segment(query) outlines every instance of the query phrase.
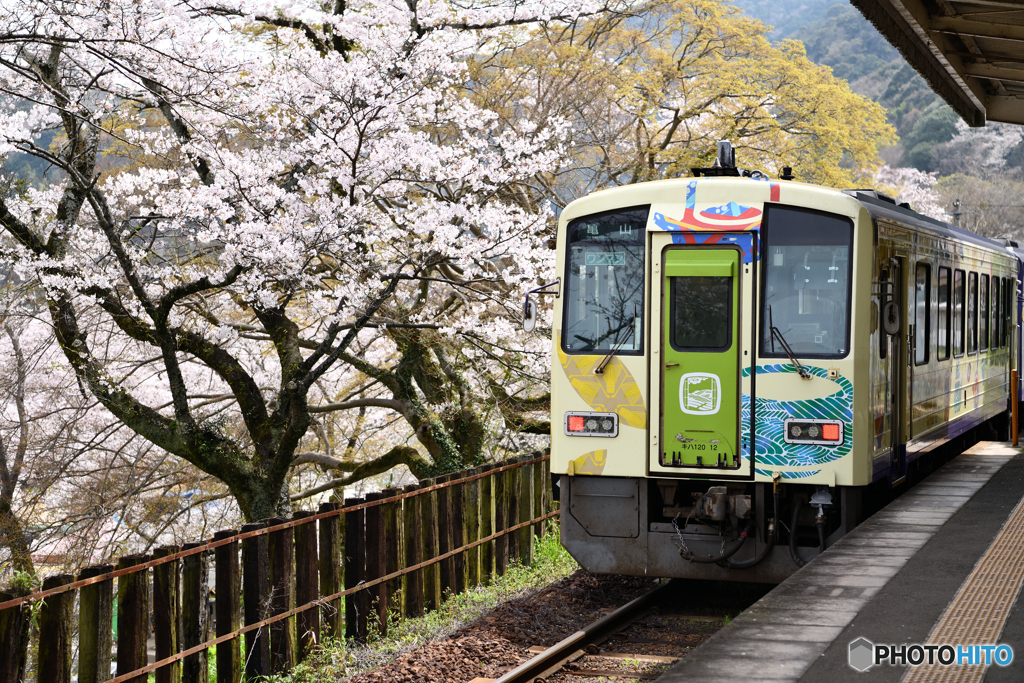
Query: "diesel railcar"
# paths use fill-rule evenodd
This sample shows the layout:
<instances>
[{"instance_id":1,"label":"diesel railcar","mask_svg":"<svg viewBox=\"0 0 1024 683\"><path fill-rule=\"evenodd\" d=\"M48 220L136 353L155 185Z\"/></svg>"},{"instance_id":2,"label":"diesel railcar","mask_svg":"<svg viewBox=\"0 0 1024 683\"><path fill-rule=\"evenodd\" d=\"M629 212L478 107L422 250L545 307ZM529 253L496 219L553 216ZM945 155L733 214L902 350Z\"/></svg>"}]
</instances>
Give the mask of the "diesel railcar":
<instances>
[{"instance_id":1,"label":"diesel railcar","mask_svg":"<svg viewBox=\"0 0 1024 683\"><path fill-rule=\"evenodd\" d=\"M552 474L561 504L561 542L583 567L595 572L767 582L777 582L853 528L870 510L873 493L903 486L908 474L969 433L1005 437L1020 388L1010 385L1019 358L1018 295L1021 260L1011 247L928 218L873 191L831 189L737 170L726 144L714 169L694 169L695 177L651 182L597 192L570 204L560 215L557 239L558 281L547 287L554 297L552 336Z\"/></svg>"}]
</instances>

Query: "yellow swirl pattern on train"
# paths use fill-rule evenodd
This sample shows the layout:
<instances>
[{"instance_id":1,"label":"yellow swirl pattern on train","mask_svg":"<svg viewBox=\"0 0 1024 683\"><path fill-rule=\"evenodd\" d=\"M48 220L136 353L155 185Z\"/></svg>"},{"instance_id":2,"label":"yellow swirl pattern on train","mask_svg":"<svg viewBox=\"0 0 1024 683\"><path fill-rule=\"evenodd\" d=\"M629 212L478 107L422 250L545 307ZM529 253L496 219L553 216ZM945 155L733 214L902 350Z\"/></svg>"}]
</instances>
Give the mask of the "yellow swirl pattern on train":
<instances>
[{"instance_id":1,"label":"yellow swirl pattern on train","mask_svg":"<svg viewBox=\"0 0 1024 683\"><path fill-rule=\"evenodd\" d=\"M570 476L575 475L601 475L607 460L607 449L602 449L589 452L570 461L567 472Z\"/></svg>"},{"instance_id":2,"label":"yellow swirl pattern on train","mask_svg":"<svg viewBox=\"0 0 1024 683\"><path fill-rule=\"evenodd\" d=\"M570 356L563 352L559 338L557 346L560 364L570 384L579 396L597 412L617 412L622 424L639 429L645 429L647 425L647 412L640 387L624 364L614 356L601 375L594 374L593 368L601 361L602 355L576 355Z\"/></svg>"}]
</instances>

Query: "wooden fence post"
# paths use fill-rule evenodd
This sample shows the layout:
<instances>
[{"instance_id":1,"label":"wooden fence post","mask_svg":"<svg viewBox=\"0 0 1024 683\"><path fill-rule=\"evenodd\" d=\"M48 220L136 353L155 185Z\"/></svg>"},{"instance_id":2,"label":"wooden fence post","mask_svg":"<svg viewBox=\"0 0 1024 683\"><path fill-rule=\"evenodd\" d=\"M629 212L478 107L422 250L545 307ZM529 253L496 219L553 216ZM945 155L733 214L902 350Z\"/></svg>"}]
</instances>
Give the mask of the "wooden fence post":
<instances>
[{"instance_id":1,"label":"wooden fence post","mask_svg":"<svg viewBox=\"0 0 1024 683\"><path fill-rule=\"evenodd\" d=\"M246 625L257 623L269 616L268 540L266 534L243 539L242 552L244 620ZM245 634L245 672L246 680L262 676L270 675L269 637L266 628L259 628ZM243 534L263 528L267 525L261 521L242 525Z\"/></svg>"},{"instance_id":2,"label":"wooden fence post","mask_svg":"<svg viewBox=\"0 0 1024 683\"><path fill-rule=\"evenodd\" d=\"M534 502L534 472L535 464L522 464L520 469L522 473L519 504L520 521L524 522L534 519L535 515ZM519 556L521 564L525 566L532 565L534 557L534 547L533 538L534 524L521 528L519 535L520 552ZM527 456L526 460L534 459L532 454Z\"/></svg>"},{"instance_id":3,"label":"wooden fence post","mask_svg":"<svg viewBox=\"0 0 1024 683\"><path fill-rule=\"evenodd\" d=\"M113 644L112 635L113 579L108 579L81 588L79 600L79 655L78 678L79 683L100 683L110 678L111 653ZM86 567L79 574L79 580L87 579L113 571L113 566L108 564ZM0 638L0 651L8 652ZM6 682L1 674L0 681Z\"/></svg>"},{"instance_id":4,"label":"wooden fence post","mask_svg":"<svg viewBox=\"0 0 1024 683\"><path fill-rule=\"evenodd\" d=\"M492 463L483 467L483 471L489 474L480 479L480 537L486 537L492 535L495 531L494 522L495 518L494 511L494 488L495 476L490 473L495 467ZM495 572L495 541L488 541L480 546L481 574L482 583L489 585Z\"/></svg>"},{"instance_id":5,"label":"wooden fence post","mask_svg":"<svg viewBox=\"0 0 1024 683\"><path fill-rule=\"evenodd\" d=\"M406 498L403 503L404 567L410 567L415 566L423 562L422 519L420 512L421 508L419 498L424 497L420 494ZM405 577L404 602L404 610L407 617L417 617L423 615L423 583L424 572L422 568L408 573ZM404 493L413 493L421 487L418 483L404 487Z\"/></svg>"},{"instance_id":6,"label":"wooden fence post","mask_svg":"<svg viewBox=\"0 0 1024 683\"><path fill-rule=\"evenodd\" d=\"M402 551L402 501L382 504L382 517L384 528L384 545L382 549L384 554L384 574L392 574L401 568L400 562L404 555ZM400 617L404 615L404 599L399 589L402 580L398 578L387 581L388 611L397 613ZM383 498L395 497L401 493L399 488L387 488L382 491Z\"/></svg>"},{"instance_id":7,"label":"wooden fence post","mask_svg":"<svg viewBox=\"0 0 1024 683\"><path fill-rule=\"evenodd\" d=\"M440 555L438 532L439 521L438 496L436 490L418 496L419 501L422 539L422 561L428 561ZM441 601L441 570L438 562L423 568L423 580L424 606L425 610L432 610L437 608ZM422 487L426 488L437 484L437 479L421 482Z\"/></svg>"},{"instance_id":8,"label":"wooden fence post","mask_svg":"<svg viewBox=\"0 0 1024 683\"><path fill-rule=\"evenodd\" d=\"M147 661L146 646L149 628L149 601L148 570L142 570L118 577L117 629L118 633L117 646L117 676L127 674L146 665ZM117 564L117 569L125 569L149 561L148 555L133 555L120 558ZM146 683L148 676L142 675L129 679L132 683Z\"/></svg>"},{"instance_id":9,"label":"wooden fence post","mask_svg":"<svg viewBox=\"0 0 1024 683\"><path fill-rule=\"evenodd\" d=\"M353 588L365 579L366 563L365 509L345 511L344 582L346 589ZM345 621L346 637L353 638L360 642L366 642L366 627L368 616L369 595L367 591L359 591L345 596ZM363 499L344 499L344 506L348 507L362 504Z\"/></svg>"},{"instance_id":10,"label":"wooden fence post","mask_svg":"<svg viewBox=\"0 0 1024 683\"><path fill-rule=\"evenodd\" d=\"M520 522L520 509L519 505L522 482L522 466L519 458L514 458L510 462L514 467L507 471L508 478L506 491L507 511L506 529L512 528ZM507 534L508 542L508 561L518 561L520 554L519 532L512 532Z\"/></svg>"},{"instance_id":11,"label":"wooden fence post","mask_svg":"<svg viewBox=\"0 0 1024 683\"><path fill-rule=\"evenodd\" d=\"M189 649L208 640L209 630L209 585L207 552L203 551L183 558L181 576L181 649ZM208 679L208 654L206 649L182 659L182 680L186 683L206 683ZM189 550L204 546L205 543L194 542L185 544L182 548Z\"/></svg>"},{"instance_id":12,"label":"wooden fence post","mask_svg":"<svg viewBox=\"0 0 1024 683\"><path fill-rule=\"evenodd\" d=\"M382 505L374 505L365 509L366 515L366 580L372 580L384 576L386 567L385 558L385 532ZM368 590L372 603L372 609L376 615L376 621L378 625L377 634L382 637L387 634L387 620L388 590L387 583L383 582ZM381 492L366 494L366 502L379 501L384 497Z\"/></svg>"},{"instance_id":13,"label":"wooden fence post","mask_svg":"<svg viewBox=\"0 0 1024 683\"><path fill-rule=\"evenodd\" d=\"M294 535L292 527L270 532L268 545L270 573L270 616L275 616L291 610L294 605L293 567L294 563ZM288 618L269 624L271 653L271 668L274 673L288 672L295 662L294 629L295 617ZM267 520L268 525L273 526L285 523L287 519L278 517Z\"/></svg>"},{"instance_id":14,"label":"wooden fence post","mask_svg":"<svg viewBox=\"0 0 1024 683\"><path fill-rule=\"evenodd\" d=\"M70 683L71 679L73 630L72 617L75 594L73 590L48 597L44 600L39 612L38 621L39 626L37 671L39 683ZM42 585L43 590L53 589L73 582L73 576L66 574L45 578Z\"/></svg>"},{"instance_id":15,"label":"wooden fence post","mask_svg":"<svg viewBox=\"0 0 1024 683\"><path fill-rule=\"evenodd\" d=\"M235 541L215 549L216 633L218 637L238 630L241 626L241 578L239 562L239 543ZM236 637L216 645L217 683L238 683L242 675L242 667L240 638ZM214 540L223 540L239 535L236 529L217 531L214 535Z\"/></svg>"},{"instance_id":16,"label":"wooden fence post","mask_svg":"<svg viewBox=\"0 0 1024 683\"><path fill-rule=\"evenodd\" d=\"M294 526L295 536L295 606L299 607L315 602L319 597L317 532L316 521ZM297 616L297 639L298 643L297 660L302 662L320 642L320 611L318 607L300 612ZM310 511L294 511L291 519L304 519L315 515Z\"/></svg>"},{"instance_id":17,"label":"wooden fence post","mask_svg":"<svg viewBox=\"0 0 1024 683\"><path fill-rule=\"evenodd\" d=\"M178 653L180 644L179 621L181 610L179 596L179 560L175 560L153 567L153 621L156 661ZM181 679L181 663L178 661L157 669L154 674L156 683L178 683ZM159 559L178 552L180 548L176 545L158 547L154 550L153 559Z\"/></svg>"},{"instance_id":18,"label":"wooden fence post","mask_svg":"<svg viewBox=\"0 0 1024 683\"><path fill-rule=\"evenodd\" d=\"M461 548L466 542L465 524L463 483L449 485L448 503L450 512L451 549ZM466 552L462 551L452 557L452 594L460 594L465 591L467 582L467 569ZM452 474L452 480L461 479L464 475L464 471Z\"/></svg>"},{"instance_id":19,"label":"wooden fence post","mask_svg":"<svg viewBox=\"0 0 1024 683\"><path fill-rule=\"evenodd\" d=\"M436 483L443 486L437 490L437 527L438 555L442 555L452 550L451 498L451 487L446 484L452 479L451 475L436 477ZM440 580L440 593L438 605L443 601L446 595L454 590L454 560L450 557L437 563Z\"/></svg>"},{"instance_id":20,"label":"wooden fence post","mask_svg":"<svg viewBox=\"0 0 1024 683\"><path fill-rule=\"evenodd\" d=\"M508 497L507 493L509 478L509 471L505 470L495 474L493 488L494 514L494 533L500 533L506 528L508 517ZM509 558L508 533L496 537L494 545L495 573L499 576L504 576ZM498 463L498 468L505 466L507 462Z\"/></svg>"},{"instance_id":21,"label":"wooden fence post","mask_svg":"<svg viewBox=\"0 0 1024 683\"><path fill-rule=\"evenodd\" d=\"M464 525L466 530L464 542L468 544L480 539L480 501L481 479L475 479L465 484L463 490ZM467 586L478 586L481 582L481 569L480 565L481 547L477 546L466 552L467 580ZM466 476L475 476L482 473L483 467L478 467L468 471Z\"/></svg>"},{"instance_id":22,"label":"wooden fence post","mask_svg":"<svg viewBox=\"0 0 1024 683\"><path fill-rule=\"evenodd\" d=\"M342 578L341 565L343 561L341 525L341 515L336 515L318 520L319 544L318 566L319 572L319 591L322 598L342 591ZM322 605L320 609L324 637L343 639L343 625L342 598L337 598ZM335 511L339 506L335 503L328 502L319 505L318 514Z\"/></svg>"},{"instance_id":23,"label":"wooden fence post","mask_svg":"<svg viewBox=\"0 0 1024 683\"><path fill-rule=\"evenodd\" d=\"M18 683L23 680L26 664L29 635L29 622L30 608L26 603L0 611L0 651L4 656L0 658L0 683ZM0 591L0 603L20 597L11 592Z\"/></svg>"},{"instance_id":24,"label":"wooden fence post","mask_svg":"<svg viewBox=\"0 0 1024 683\"><path fill-rule=\"evenodd\" d=\"M534 508L537 518L547 513L546 498L545 493L549 485L549 479L546 474L546 459L535 464L534 475ZM543 538L546 521L541 521L536 524L534 534L539 538ZM540 455L545 455L542 451Z\"/></svg>"}]
</instances>

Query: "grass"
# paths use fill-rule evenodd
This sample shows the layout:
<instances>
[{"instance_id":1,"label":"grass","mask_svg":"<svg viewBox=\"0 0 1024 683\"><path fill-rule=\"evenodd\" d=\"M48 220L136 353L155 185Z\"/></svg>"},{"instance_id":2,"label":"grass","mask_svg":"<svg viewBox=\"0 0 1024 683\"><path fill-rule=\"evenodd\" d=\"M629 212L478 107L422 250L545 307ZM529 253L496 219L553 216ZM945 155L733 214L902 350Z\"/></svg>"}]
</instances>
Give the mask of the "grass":
<instances>
[{"instance_id":1,"label":"grass","mask_svg":"<svg viewBox=\"0 0 1024 683\"><path fill-rule=\"evenodd\" d=\"M551 524L543 538L535 539L535 562L529 566L510 564L505 574L495 578L490 585L477 587L459 595L449 595L438 609L417 618L391 621L386 637L371 637L369 644L361 645L351 641L330 640L324 642L311 657L287 674L271 678L276 683L321 683L333 681L384 665L401 655L432 641L443 638L471 623L493 607L542 587L575 571L579 566L560 545L557 525Z\"/></svg>"}]
</instances>

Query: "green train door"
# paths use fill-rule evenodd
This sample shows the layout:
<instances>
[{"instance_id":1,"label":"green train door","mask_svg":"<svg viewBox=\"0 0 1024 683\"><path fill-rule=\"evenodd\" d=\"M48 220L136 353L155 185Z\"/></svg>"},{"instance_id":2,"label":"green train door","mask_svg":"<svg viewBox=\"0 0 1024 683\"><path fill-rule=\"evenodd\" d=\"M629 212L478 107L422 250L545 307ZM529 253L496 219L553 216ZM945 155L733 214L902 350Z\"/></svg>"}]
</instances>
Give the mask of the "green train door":
<instances>
[{"instance_id":1,"label":"green train door","mask_svg":"<svg viewBox=\"0 0 1024 683\"><path fill-rule=\"evenodd\" d=\"M722 475L736 475L740 464L740 355L741 351L740 288L741 252L733 248L670 247L663 251L661 314L661 435L657 469L665 468L692 475L697 471L714 477L713 470Z\"/></svg>"}]
</instances>

